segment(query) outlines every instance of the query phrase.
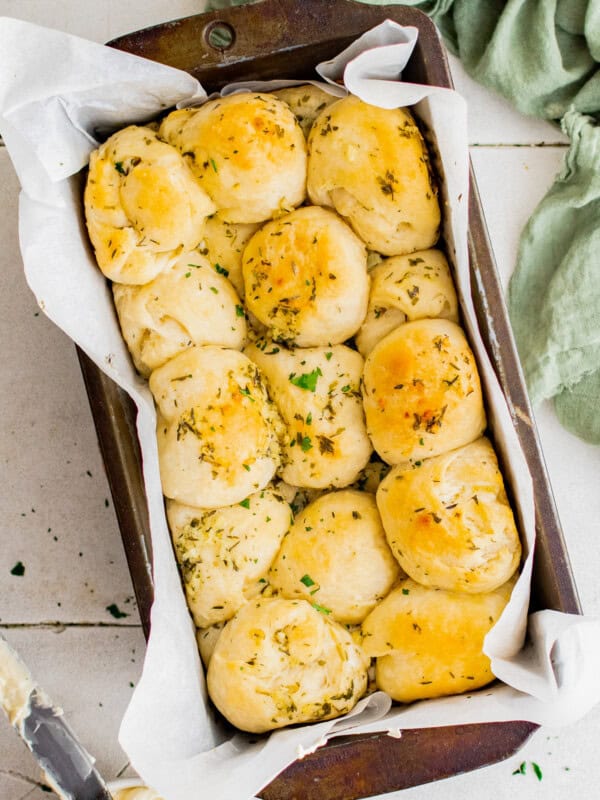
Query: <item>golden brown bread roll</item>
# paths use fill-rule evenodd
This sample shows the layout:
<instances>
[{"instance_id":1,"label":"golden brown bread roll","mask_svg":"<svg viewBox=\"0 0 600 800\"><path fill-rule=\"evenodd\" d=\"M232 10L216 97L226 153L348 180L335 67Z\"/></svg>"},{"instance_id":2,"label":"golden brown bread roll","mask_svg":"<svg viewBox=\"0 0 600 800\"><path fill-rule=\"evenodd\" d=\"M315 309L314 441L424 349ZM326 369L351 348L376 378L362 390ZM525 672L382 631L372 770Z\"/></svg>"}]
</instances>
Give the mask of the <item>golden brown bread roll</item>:
<instances>
[{"instance_id":1,"label":"golden brown bread roll","mask_svg":"<svg viewBox=\"0 0 600 800\"><path fill-rule=\"evenodd\" d=\"M265 589L265 577L278 551L291 522L291 509L285 501L271 490L265 489L249 496L240 503L211 510L201 509L171 501L167 501L167 515L175 552L180 568L189 609L197 627L203 628L230 619L244 603Z\"/></svg>"},{"instance_id":2,"label":"golden brown bread roll","mask_svg":"<svg viewBox=\"0 0 600 800\"><path fill-rule=\"evenodd\" d=\"M422 585L472 593L492 591L506 582L519 566L521 545L494 451L489 441L482 438L466 446L424 461L420 467L396 466L382 482L377 493L377 502L391 550L407 574Z\"/></svg>"},{"instance_id":3,"label":"golden brown bread roll","mask_svg":"<svg viewBox=\"0 0 600 800\"><path fill-rule=\"evenodd\" d=\"M369 282L366 266L366 248L346 223L335 212L309 205L264 225L248 242L243 255L243 270L246 302L250 311L264 324L273 338L305 347L342 343L357 331L364 319L367 309Z\"/></svg>"},{"instance_id":4,"label":"golden brown bread roll","mask_svg":"<svg viewBox=\"0 0 600 800\"><path fill-rule=\"evenodd\" d=\"M228 278L241 298L244 298L244 284L242 272L242 254L249 240L259 227L257 223L231 223L224 220L218 212L206 220L198 249L218 272Z\"/></svg>"},{"instance_id":5,"label":"golden brown bread roll","mask_svg":"<svg viewBox=\"0 0 600 800\"><path fill-rule=\"evenodd\" d=\"M288 105L294 113L305 136L308 137L312 124L323 110L339 98L312 84L304 84L299 86L288 87L276 90L273 94Z\"/></svg>"},{"instance_id":6,"label":"golden brown bread roll","mask_svg":"<svg viewBox=\"0 0 600 800\"><path fill-rule=\"evenodd\" d=\"M207 346L193 348L175 357L151 374L149 384L157 406L157 430L159 461L163 492L170 499L201 508L215 508L240 502L269 483L279 464L279 448L278 437L282 432L282 424L276 408L268 397L260 370L243 354L229 349Z\"/></svg>"},{"instance_id":7,"label":"golden brown bread roll","mask_svg":"<svg viewBox=\"0 0 600 800\"><path fill-rule=\"evenodd\" d=\"M486 426L479 376L473 354L460 327L451 321L440 319L427 319L405 323L389 334L376 345L366 360L363 377L363 393L368 433L378 454L391 464L433 456L461 446L479 437Z\"/></svg>"},{"instance_id":8,"label":"golden brown bread roll","mask_svg":"<svg viewBox=\"0 0 600 800\"><path fill-rule=\"evenodd\" d=\"M365 358L380 340L397 327L407 321L425 318L446 318L458 323L458 314L456 293L447 261L442 251L431 249L409 255L392 257L384 260L370 272L371 285L367 315L355 338L356 345Z\"/></svg>"},{"instance_id":9,"label":"golden brown bread roll","mask_svg":"<svg viewBox=\"0 0 600 800\"><path fill-rule=\"evenodd\" d=\"M489 658L483 654L483 644L485 636L499 618L510 597L514 580L489 593L472 594L458 593L424 587L407 578L399 584L371 613L363 623L359 637L366 655L376 658L376 687L386 692L395 700L404 703L474 690L494 680Z\"/></svg>"},{"instance_id":10,"label":"golden brown bread roll","mask_svg":"<svg viewBox=\"0 0 600 800\"><path fill-rule=\"evenodd\" d=\"M205 190L215 203L223 219L235 223L256 223L289 211L302 203L305 197L306 169L306 142L295 116L287 105L272 95L257 93L241 93L214 99L197 108L171 112L161 124L160 135L181 152Z\"/></svg>"},{"instance_id":11,"label":"golden brown bread roll","mask_svg":"<svg viewBox=\"0 0 600 800\"><path fill-rule=\"evenodd\" d=\"M359 387L363 364L360 354L343 345L329 347L289 350L266 339L260 339L246 347L245 352L261 369L266 377L270 394L274 399L286 426L286 434L282 441L282 465L279 473L283 480L295 486L314 489L346 486L352 482L367 463L372 449L366 431Z\"/></svg>"},{"instance_id":12,"label":"golden brown bread roll","mask_svg":"<svg viewBox=\"0 0 600 800\"><path fill-rule=\"evenodd\" d=\"M307 187L310 200L316 205L331 206L346 219L369 248L385 255L399 255L425 249L434 245L439 236L440 212L436 191L430 174L427 150L423 139L410 113L405 109L388 110L367 104L355 97L350 96L338 101L324 110L313 124L308 141L309 154Z\"/></svg>"},{"instance_id":13,"label":"golden brown bread roll","mask_svg":"<svg viewBox=\"0 0 600 800\"><path fill-rule=\"evenodd\" d=\"M246 339L246 319L241 301L230 282L213 268L208 261L195 251L186 253L149 283L142 286L113 284L113 295L122 333L138 371L145 377L171 358L195 345L217 345L241 350Z\"/></svg>"},{"instance_id":14,"label":"golden brown bread roll","mask_svg":"<svg viewBox=\"0 0 600 800\"><path fill-rule=\"evenodd\" d=\"M207 679L209 693L216 706L232 724L243 730L258 733L296 723L303 723L334 718L350 711L366 689L368 660L359 646L354 643L349 632L305 601L272 598L246 604L226 626L219 637L210 660Z\"/></svg>"},{"instance_id":15,"label":"golden brown bread roll","mask_svg":"<svg viewBox=\"0 0 600 800\"><path fill-rule=\"evenodd\" d=\"M110 280L127 284L143 284L150 281L176 259L179 254L192 249L198 244L206 217L215 211L215 206L199 184L178 151L158 138L150 128L131 126L113 135L91 155L84 199L87 228L100 269Z\"/></svg>"},{"instance_id":16,"label":"golden brown bread roll","mask_svg":"<svg viewBox=\"0 0 600 800\"><path fill-rule=\"evenodd\" d=\"M358 624L390 590L401 572L388 546L373 495L353 490L343 490L324 495L306 507L295 519L269 572L269 580L274 590L284 597L307 599L330 611L332 619L345 624Z\"/></svg>"}]
</instances>

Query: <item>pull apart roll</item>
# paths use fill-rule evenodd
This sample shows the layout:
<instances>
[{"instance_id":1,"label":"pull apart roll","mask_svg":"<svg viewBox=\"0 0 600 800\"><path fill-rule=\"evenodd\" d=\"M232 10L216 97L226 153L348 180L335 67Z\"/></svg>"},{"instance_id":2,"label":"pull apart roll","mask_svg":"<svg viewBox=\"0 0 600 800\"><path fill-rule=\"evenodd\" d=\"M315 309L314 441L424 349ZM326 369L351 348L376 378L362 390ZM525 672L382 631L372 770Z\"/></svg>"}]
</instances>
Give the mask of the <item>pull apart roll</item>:
<instances>
[{"instance_id":1,"label":"pull apart roll","mask_svg":"<svg viewBox=\"0 0 600 800\"><path fill-rule=\"evenodd\" d=\"M514 579L490 593L466 594L425 587L406 578L365 618L358 636L367 655L376 658L376 687L386 692L395 700L404 703L474 690L485 685L494 679L489 658L483 653L484 638L498 619L510 598Z\"/></svg>"},{"instance_id":2,"label":"pull apart roll","mask_svg":"<svg viewBox=\"0 0 600 800\"><path fill-rule=\"evenodd\" d=\"M474 440L482 434L486 424L479 376L475 359L461 328L451 321L440 319L426 319L405 323L389 334L376 345L366 360L363 378L363 392L367 429L377 453L390 465L429 457L457 448Z\"/></svg>"},{"instance_id":3,"label":"pull apart roll","mask_svg":"<svg viewBox=\"0 0 600 800\"><path fill-rule=\"evenodd\" d=\"M148 284L137 286L113 284L113 295L122 333L138 371L145 377L173 357L195 345L216 345L241 350L246 340L246 321L241 301L230 282L213 268L207 260L195 252L185 254Z\"/></svg>"},{"instance_id":4,"label":"pull apart roll","mask_svg":"<svg viewBox=\"0 0 600 800\"><path fill-rule=\"evenodd\" d=\"M282 462L279 474L290 485L311 489L348 486L366 465L372 450L366 431L360 393L360 383L363 361L359 353L343 345L328 347L289 350L266 339L259 339L246 347L245 352L261 369L266 378L269 391L275 402L286 427L282 445Z\"/></svg>"},{"instance_id":5,"label":"pull apart roll","mask_svg":"<svg viewBox=\"0 0 600 800\"><path fill-rule=\"evenodd\" d=\"M291 509L283 499L268 489L249 495L242 503L211 510L196 508L171 501L167 501L167 516L177 559L180 566L188 605L196 626L204 628L230 619L245 602L261 593L266 585L265 577L278 551L291 520Z\"/></svg>"},{"instance_id":6,"label":"pull apart roll","mask_svg":"<svg viewBox=\"0 0 600 800\"><path fill-rule=\"evenodd\" d=\"M361 491L343 490L324 495L306 507L295 519L270 570L269 578L272 588L286 598L303 598L319 605L337 621L346 624L358 624L385 597L401 573L388 545L373 495Z\"/></svg>"},{"instance_id":7,"label":"pull apart roll","mask_svg":"<svg viewBox=\"0 0 600 800\"><path fill-rule=\"evenodd\" d=\"M377 503L391 550L406 573L416 581L424 585L471 593L492 591L506 582L519 566L521 545L494 450L488 439L482 438L468 445L422 462L421 467L396 466L382 482L377 493Z\"/></svg>"},{"instance_id":8,"label":"pull apart roll","mask_svg":"<svg viewBox=\"0 0 600 800\"><path fill-rule=\"evenodd\" d=\"M368 104L353 96L348 96L325 109L313 124L308 141L309 154L307 187L310 200L316 205L333 207L352 227L370 249L385 255L401 255L432 247L438 239L441 215L424 140L410 113L405 109L384 109Z\"/></svg>"},{"instance_id":9,"label":"pull apart roll","mask_svg":"<svg viewBox=\"0 0 600 800\"><path fill-rule=\"evenodd\" d=\"M131 126L113 135L91 155L84 199L87 228L94 248L97 262L104 275L115 282L130 284L148 283L171 264L184 251L192 250L200 240L205 219L216 210L215 205L197 181L180 153L173 147L157 138L156 133L151 128Z\"/></svg>"},{"instance_id":10,"label":"pull apart roll","mask_svg":"<svg viewBox=\"0 0 600 800\"><path fill-rule=\"evenodd\" d=\"M209 664L207 678L208 691L215 705L231 723L242 730L259 733L296 723L304 723L334 718L350 711L366 689L369 660L347 630L315 609L307 601L272 598L254 601L243 606L233 619L229 621L219 636Z\"/></svg>"},{"instance_id":11,"label":"pull apart roll","mask_svg":"<svg viewBox=\"0 0 600 800\"><path fill-rule=\"evenodd\" d=\"M260 369L241 353L229 349L207 346L194 348L175 357L151 374L149 384L157 406L157 430L159 461L163 492L167 498L192 506L211 509L240 502L256 491L263 490L273 477L280 462L279 437L283 430L278 412L268 396Z\"/></svg>"},{"instance_id":12,"label":"pull apart roll","mask_svg":"<svg viewBox=\"0 0 600 800\"><path fill-rule=\"evenodd\" d=\"M302 347L337 344L349 338L358 330L366 315L369 289L366 248L345 222L333 211L313 206L306 206L266 224L249 240L243 255L243 273L247 306L274 339L290 342Z\"/></svg>"},{"instance_id":13,"label":"pull apart roll","mask_svg":"<svg viewBox=\"0 0 600 800\"><path fill-rule=\"evenodd\" d=\"M245 292L242 271L242 256L247 243L260 226L255 223L230 223L223 219L220 214L216 213L207 219L203 229L202 239L199 244L198 250L220 274L229 279L241 299Z\"/></svg>"},{"instance_id":14,"label":"pull apart roll","mask_svg":"<svg viewBox=\"0 0 600 800\"><path fill-rule=\"evenodd\" d=\"M365 359L376 344L390 332L405 322L426 318L444 318L458 323L457 297L447 260L441 251L430 249L409 255L391 257L384 260L370 272L371 285L367 315L355 338L359 350Z\"/></svg>"},{"instance_id":15,"label":"pull apart roll","mask_svg":"<svg viewBox=\"0 0 600 800\"><path fill-rule=\"evenodd\" d=\"M305 200L307 154L304 136L295 116L287 105L270 94L240 93L214 99L197 108L174 111L162 121L160 135L181 152L201 185L214 202L224 220L234 223L252 223L261 222L291 210Z\"/></svg>"}]
</instances>

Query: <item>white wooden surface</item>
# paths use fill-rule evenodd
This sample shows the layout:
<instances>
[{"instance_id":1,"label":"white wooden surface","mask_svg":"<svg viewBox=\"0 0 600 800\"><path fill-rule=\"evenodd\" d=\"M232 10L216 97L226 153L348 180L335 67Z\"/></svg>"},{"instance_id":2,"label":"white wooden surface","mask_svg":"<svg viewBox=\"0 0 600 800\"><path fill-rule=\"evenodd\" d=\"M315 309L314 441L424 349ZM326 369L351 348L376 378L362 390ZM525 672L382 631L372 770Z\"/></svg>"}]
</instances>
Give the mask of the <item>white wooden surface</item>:
<instances>
[{"instance_id":1,"label":"white wooden surface","mask_svg":"<svg viewBox=\"0 0 600 800\"><path fill-rule=\"evenodd\" d=\"M3 424L0 439L0 483L3 497L0 530L0 631L22 653L42 685L59 702L107 778L128 774L127 759L117 743L118 724L142 667L144 644L127 568L73 345L40 314L23 278L17 236L18 184L6 150L0 146L0 342L0 406ZM469 100L471 152L502 280L505 286L513 269L520 230L560 168L566 140L554 126L516 114L507 103L469 80L455 59L451 60L456 86ZM595 798L600 784L600 709L596 708L584 720L564 730L540 730L516 757L485 769L394 795L408 800L476 798L561 800L566 797ZM597 546L600 514L600 450L584 444L560 428L549 405L537 411L540 434L584 609L589 614L600 614L600 550ZM0 0L0 14L26 19L100 41L142 27L202 10L203 0L156 0L92 3L87 0ZM5 800L40 800L49 796L37 785L41 778L29 755L0 717L0 799ZM106 609L113 602L128 616L115 620ZM537 762L543 773L542 782L537 781L529 762ZM21 560L26 574L14 577L10 571ZM522 761L528 762L526 775L511 775Z\"/></svg>"}]
</instances>

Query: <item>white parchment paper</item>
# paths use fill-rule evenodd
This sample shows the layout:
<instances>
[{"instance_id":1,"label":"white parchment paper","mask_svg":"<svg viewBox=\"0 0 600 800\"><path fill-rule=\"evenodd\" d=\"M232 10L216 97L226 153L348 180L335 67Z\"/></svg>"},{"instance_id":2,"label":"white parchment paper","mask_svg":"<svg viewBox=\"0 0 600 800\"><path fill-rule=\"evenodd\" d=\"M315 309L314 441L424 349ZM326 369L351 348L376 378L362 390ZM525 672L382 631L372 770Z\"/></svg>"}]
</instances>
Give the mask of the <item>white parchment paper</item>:
<instances>
[{"instance_id":1,"label":"white parchment paper","mask_svg":"<svg viewBox=\"0 0 600 800\"><path fill-rule=\"evenodd\" d=\"M553 725L573 723L600 699L600 621L546 610L527 616L535 533L532 486L507 407L479 336L472 306L467 247L468 161L465 102L453 90L403 83L399 75L410 57L418 32L389 21L367 33L336 59L319 66L319 73L338 95L337 81L367 102L389 108L411 105L428 131L438 171L443 180L444 232L470 339L476 353L487 396L488 413L516 500L525 559L513 597L484 644L495 674L504 682L469 695L417 703L407 707L394 706L381 691L363 699L347 717L256 737L240 734L229 738L207 702L203 675L165 519L158 468L154 407L146 385L135 373L119 330L110 293L90 251L82 215L80 172L102 132L150 119L166 107L200 103L207 95L195 79L183 72L62 33L4 17L0 21L0 128L22 185L20 204L20 239L27 280L42 309L115 381L131 394L138 407L138 425L152 533L155 592L151 632L142 676L121 725L120 741L141 777L169 800L216 796L221 800L242 800L253 796L291 761L321 745L332 735L387 730L391 736L406 728L518 719ZM255 82L240 88L259 88Z\"/></svg>"}]
</instances>

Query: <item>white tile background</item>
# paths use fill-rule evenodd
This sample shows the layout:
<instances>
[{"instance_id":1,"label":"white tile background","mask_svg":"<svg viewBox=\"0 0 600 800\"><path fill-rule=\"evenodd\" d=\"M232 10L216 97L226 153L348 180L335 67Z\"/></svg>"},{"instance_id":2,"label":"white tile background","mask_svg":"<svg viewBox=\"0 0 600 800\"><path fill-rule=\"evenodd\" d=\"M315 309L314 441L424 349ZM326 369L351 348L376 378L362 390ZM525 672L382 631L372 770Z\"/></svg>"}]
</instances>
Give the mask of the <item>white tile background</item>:
<instances>
[{"instance_id":1,"label":"white tile background","mask_svg":"<svg viewBox=\"0 0 600 800\"><path fill-rule=\"evenodd\" d=\"M142 666L144 643L126 564L106 481L73 344L39 312L23 278L17 238L18 184L5 148L0 147L0 347L0 405L2 421L0 440L0 484L2 488L2 515L0 525L0 631L21 652L46 690L59 702L107 778L127 773L127 759L116 741L119 722ZM474 83L452 57L451 64L456 86L469 100L471 152L492 241L504 286L513 269L520 230L560 168L567 140L554 126L516 114L508 103ZM567 729L539 731L518 755L505 762L471 773L389 796L413 800L484 798L507 800L597 798L600 781L600 709L595 709L583 720ZM545 405L537 413L540 435L585 612L600 615L600 550L596 543L600 532L600 450L583 443L560 428L550 407ZM16 16L100 41L143 27L203 10L203 0L156 0L92 3L87 0L0 0L0 15ZM27 752L0 717L0 800L40 800L49 796L36 785L40 777ZM521 761L538 763L544 774L540 783L529 766L526 775L511 775ZM129 616L116 620L105 609L113 601ZM18 560L25 565L25 576L13 577L9 571Z\"/></svg>"}]
</instances>

